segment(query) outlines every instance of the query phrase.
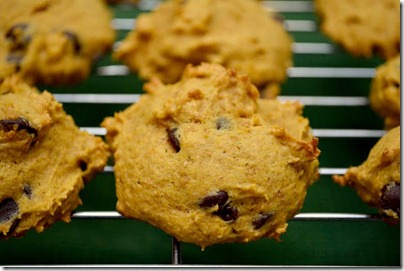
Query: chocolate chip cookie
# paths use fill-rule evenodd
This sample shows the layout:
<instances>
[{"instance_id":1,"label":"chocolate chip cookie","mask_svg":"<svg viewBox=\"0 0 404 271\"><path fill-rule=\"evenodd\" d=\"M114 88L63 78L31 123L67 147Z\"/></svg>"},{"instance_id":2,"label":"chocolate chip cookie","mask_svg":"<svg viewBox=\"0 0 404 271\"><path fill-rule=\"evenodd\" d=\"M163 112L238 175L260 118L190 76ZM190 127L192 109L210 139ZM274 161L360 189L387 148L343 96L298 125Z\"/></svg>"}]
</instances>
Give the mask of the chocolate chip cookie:
<instances>
[{"instance_id":1,"label":"chocolate chip cookie","mask_svg":"<svg viewBox=\"0 0 404 271\"><path fill-rule=\"evenodd\" d=\"M344 176L333 176L334 181L343 186L347 185L351 186L355 189L362 200L372 206L377 207L384 220L388 223L394 224L398 222L400 218L400 130L400 126L392 129L381 138L370 151L367 160L359 166L349 168Z\"/></svg>"},{"instance_id":2,"label":"chocolate chip cookie","mask_svg":"<svg viewBox=\"0 0 404 271\"><path fill-rule=\"evenodd\" d=\"M81 203L79 192L95 173L103 170L109 155L108 146L100 139L80 130L74 123L72 118L64 112L61 104L56 101L50 93L46 92L40 93L35 89L22 82L17 75L6 78L0 86L0 238L7 238L11 236L21 236L28 230L34 227L39 233L56 221L61 220L69 223L71 212Z\"/></svg>"},{"instance_id":3,"label":"chocolate chip cookie","mask_svg":"<svg viewBox=\"0 0 404 271\"><path fill-rule=\"evenodd\" d=\"M316 10L320 18L320 24L322 31L334 41L339 44L352 54L356 56L365 57L370 57L377 54L387 59L393 57L400 52L400 1L392 0L315 0L315 4Z\"/></svg>"},{"instance_id":4,"label":"chocolate chip cookie","mask_svg":"<svg viewBox=\"0 0 404 271\"><path fill-rule=\"evenodd\" d=\"M181 80L174 84L164 84L156 78L144 86L146 94L135 104L112 117L106 118L102 124L107 130L107 139L114 153L117 201L117 210L125 216L145 221L162 229L182 241L197 244L203 248L217 243L248 242L263 237L279 239L280 235L286 231L288 219L292 218L302 207L306 194L306 189L318 178L318 140L311 134L308 120L301 116L303 106L296 102L281 102L276 99L259 99L259 92L246 75L238 75L235 70L227 69L217 64L204 63L198 66L187 66Z\"/></svg>"},{"instance_id":5,"label":"chocolate chip cookie","mask_svg":"<svg viewBox=\"0 0 404 271\"><path fill-rule=\"evenodd\" d=\"M253 83L261 89L266 97L275 97L279 92L279 85L287 78L286 69L291 66L292 44L292 39L285 29L277 14L266 10L259 1L251 0L222 0L218 1L206 0L169 0L162 3L153 12L138 16L135 30L129 33L120 45L114 55L117 59L121 60L144 79L149 79L155 76L165 83L172 83L178 81L186 65L190 63L195 65L205 62L217 63L248 75Z\"/></svg>"},{"instance_id":6,"label":"chocolate chip cookie","mask_svg":"<svg viewBox=\"0 0 404 271\"><path fill-rule=\"evenodd\" d=\"M115 37L114 32L110 26L111 14L104 2L99 0L16 0L14 1L0 1L0 81L12 73L17 73L32 83L59 84L72 83L84 80L89 74L93 60L101 55L111 47Z\"/></svg>"},{"instance_id":7,"label":"chocolate chip cookie","mask_svg":"<svg viewBox=\"0 0 404 271\"><path fill-rule=\"evenodd\" d=\"M390 129L399 125L400 125L400 93L401 95L400 86L401 75L400 72L400 54L377 68L376 73L372 81L369 97L371 108L384 118L384 124L386 129Z\"/></svg>"}]
</instances>

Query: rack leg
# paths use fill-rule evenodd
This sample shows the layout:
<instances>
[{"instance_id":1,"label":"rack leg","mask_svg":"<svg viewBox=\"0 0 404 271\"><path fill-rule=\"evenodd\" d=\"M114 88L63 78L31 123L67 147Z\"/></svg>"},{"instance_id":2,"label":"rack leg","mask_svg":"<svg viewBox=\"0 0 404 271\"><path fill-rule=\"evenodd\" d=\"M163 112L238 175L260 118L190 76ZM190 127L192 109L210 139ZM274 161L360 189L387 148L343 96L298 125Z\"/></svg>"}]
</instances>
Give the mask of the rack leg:
<instances>
[{"instance_id":1,"label":"rack leg","mask_svg":"<svg viewBox=\"0 0 404 271\"><path fill-rule=\"evenodd\" d=\"M180 242L174 237L172 237L172 264L174 265L178 265L182 263L181 250L181 242Z\"/></svg>"}]
</instances>

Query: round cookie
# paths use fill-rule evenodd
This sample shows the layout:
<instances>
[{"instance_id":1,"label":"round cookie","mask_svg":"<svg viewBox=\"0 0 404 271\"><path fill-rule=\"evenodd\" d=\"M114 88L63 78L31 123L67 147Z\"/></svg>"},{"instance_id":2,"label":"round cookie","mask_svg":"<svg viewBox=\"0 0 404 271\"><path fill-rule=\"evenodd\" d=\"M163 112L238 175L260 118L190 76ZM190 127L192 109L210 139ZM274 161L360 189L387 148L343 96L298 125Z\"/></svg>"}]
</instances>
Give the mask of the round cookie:
<instances>
[{"instance_id":1,"label":"round cookie","mask_svg":"<svg viewBox=\"0 0 404 271\"><path fill-rule=\"evenodd\" d=\"M125 216L145 221L162 229L182 241L197 244L203 248L217 243L248 242L263 237L279 239L280 235L286 231L287 223L302 207L306 194L306 190L318 177L318 140L311 135L307 119L301 116L302 106L296 102L281 102L276 99L258 99L259 93L256 87L251 84L247 76L238 75L234 70L228 70L217 64L204 64L195 67L187 66L180 82L170 85L165 85L156 79L145 85L146 94L135 104L123 111L105 119L102 124L107 130L107 139L114 153L117 201L117 210Z\"/></svg>"},{"instance_id":2,"label":"round cookie","mask_svg":"<svg viewBox=\"0 0 404 271\"><path fill-rule=\"evenodd\" d=\"M81 203L79 192L95 173L103 170L109 155L108 146L100 139L80 130L74 123L72 118L64 112L61 104L55 101L52 95L46 91L42 93L22 82L19 77L13 76L5 79L0 86L0 238L7 238L11 236L22 236L28 229L35 228L39 233L56 221L61 220L69 223L71 212Z\"/></svg>"},{"instance_id":3,"label":"round cookie","mask_svg":"<svg viewBox=\"0 0 404 271\"><path fill-rule=\"evenodd\" d=\"M383 219L387 222L393 224L398 222L400 217L400 129L400 125L385 134L375 145L370 151L367 160L359 166L355 167L349 167L344 176L333 176L334 181L343 186L347 185L351 186L355 189L362 200L372 206L378 207Z\"/></svg>"},{"instance_id":4,"label":"round cookie","mask_svg":"<svg viewBox=\"0 0 404 271\"><path fill-rule=\"evenodd\" d=\"M165 83L173 83L179 80L186 65L190 63L196 65L202 62L218 63L226 67L234 69L249 76L252 82L261 89L266 97L275 97L280 91L279 86L286 78L287 68L291 66L292 46L292 40L275 13L270 15L259 1L251 0L168 0L160 4L153 12L141 15L137 18L136 29L129 33L119 46L114 55L117 59L121 60L144 79L150 79L155 76Z\"/></svg>"},{"instance_id":5,"label":"round cookie","mask_svg":"<svg viewBox=\"0 0 404 271\"><path fill-rule=\"evenodd\" d=\"M371 57L376 53L386 59L394 56L400 52L400 1L392 0L315 0L315 9L320 18L321 30L334 41L342 46L350 53L356 56L365 57Z\"/></svg>"},{"instance_id":6,"label":"round cookie","mask_svg":"<svg viewBox=\"0 0 404 271\"><path fill-rule=\"evenodd\" d=\"M386 129L390 129L399 125L400 125L400 82L401 78L400 69L400 54L377 68L376 73L372 81L369 97L371 108L381 116L384 118L384 124Z\"/></svg>"},{"instance_id":7,"label":"round cookie","mask_svg":"<svg viewBox=\"0 0 404 271\"><path fill-rule=\"evenodd\" d=\"M89 75L92 62L111 47L116 35L110 26L111 14L103 0L14 0L12 1L0 1L0 81L12 73L18 73L28 81L32 83L58 84L73 83L83 80Z\"/></svg>"}]
</instances>

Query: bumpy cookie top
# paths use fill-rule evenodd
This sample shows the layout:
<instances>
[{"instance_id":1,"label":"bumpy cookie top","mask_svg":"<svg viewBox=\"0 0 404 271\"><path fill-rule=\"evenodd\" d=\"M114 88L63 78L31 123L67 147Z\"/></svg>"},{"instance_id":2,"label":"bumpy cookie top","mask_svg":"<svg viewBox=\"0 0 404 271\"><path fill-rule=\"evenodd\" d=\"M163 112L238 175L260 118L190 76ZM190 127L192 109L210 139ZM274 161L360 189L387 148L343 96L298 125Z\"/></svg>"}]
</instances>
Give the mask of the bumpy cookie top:
<instances>
[{"instance_id":1,"label":"bumpy cookie top","mask_svg":"<svg viewBox=\"0 0 404 271\"><path fill-rule=\"evenodd\" d=\"M179 79L186 65L190 63L197 65L203 62L209 62L218 63L248 75L253 83L261 88L273 88L272 97L278 93L278 84L284 81L286 77L286 70L291 64L291 49L292 39L285 30L277 15L265 10L260 2L253 0L170 0L164 2L155 10L148 14L142 14L137 18L136 29L130 33L120 45L114 56L124 61L131 69L139 72L141 77L148 79L156 75L164 83L173 83Z\"/></svg>"},{"instance_id":2,"label":"bumpy cookie top","mask_svg":"<svg viewBox=\"0 0 404 271\"><path fill-rule=\"evenodd\" d=\"M190 242L204 247L218 243L233 242L248 242L263 237L277 238L286 231L287 221L299 211L305 198L307 187L318 178L318 158L317 139L311 135L307 120L300 115L302 106L294 102L281 103L277 100L258 100L258 91L249 81L248 77L239 75L233 70L228 70L217 64L203 64L196 67L188 66L180 82L166 86L156 79L145 86L146 94L136 103L123 112L116 114L114 118L106 118L102 125L108 129L107 138L114 150L116 184L118 200L117 209L126 216L143 220L161 228L181 241Z\"/></svg>"},{"instance_id":3,"label":"bumpy cookie top","mask_svg":"<svg viewBox=\"0 0 404 271\"><path fill-rule=\"evenodd\" d=\"M12 73L19 73L31 81L52 84L57 84L75 82L82 80L88 75L92 61L111 47L114 40L114 32L110 26L111 15L105 4L100 0L16 0L14 1L0 1L0 81Z\"/></svg>"},{"instance_id":4,"label":"bumpy cookie top","mask_svg":"<svg viewBox=\"0 0 404 271\"><path fill-rule=\"evenodd\" d=\"M343 46L349 52L357 56L371 57L375 52L385 58L391 58L400 52L400 1L392 0L315 0L316 9L321 18L321 29L332 39Z\"/></svg>"},{"instance_id":5,"label":"bumpy cookie top","mask_svg":"<svg viewBox=\"0 0 404 271\"><path fill-rule=\"evenodd\" d=\"M35 89L22 82L18 76L7 77L0 86L0 237L19 236L32 227L39 232L57 220L69 221L71 211L81 203L78 193L84 186L83 180L87 181L97 172L102 170L106 163L109 153L107 145L99 138L92 136L76 127L71 117L64 112L61 104L56 101L50 93L46 92L40 93Z\"/></svg>"},{"instance_id":6,"label":"bumpy cookie top","mask_svg":"<svg viewBox=\"0 0 404 271\"><path fill-rule=\"evenodd\" d=\"M366 161L359 166L349 168L344 176L333 176L334 180L339 184L353 186L357 191L362 200L367 203L380 209L380 212L388 217L387 222L397 222L400 212L400 134L400 126L392 129L381 138L370 151Z\"/></svg>"},{"instance_id":7,"label":"bumpy cookie top","mask_svg":"<svg viewBox=\"0 0 404 271\"><path fill-rule=\"evenodd\" d=\"M369 96L370 100L370 107L384 118L385 129L390 129L400 125L400 106L401 98L400 83L401 79L400 68L400 55L398 55L391 59L384 64L377 68L375 76L372 82L371 88Z\"/></svg>"}]
</instances>

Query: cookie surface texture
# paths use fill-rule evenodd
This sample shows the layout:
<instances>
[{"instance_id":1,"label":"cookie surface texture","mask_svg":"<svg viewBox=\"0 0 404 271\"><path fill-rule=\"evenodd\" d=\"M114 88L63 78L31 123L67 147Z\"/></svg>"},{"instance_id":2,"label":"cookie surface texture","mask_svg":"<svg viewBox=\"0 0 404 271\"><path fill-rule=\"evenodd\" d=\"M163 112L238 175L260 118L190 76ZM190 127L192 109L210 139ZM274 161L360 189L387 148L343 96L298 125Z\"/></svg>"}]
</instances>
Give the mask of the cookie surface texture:
<instances>
[{"instance_id":1,"label":"cookie surface texture","mask_svg":"<svg viewBox=\"0 0 404 271\"><path fill-rule=\"evenodd\" d=\"M80 130L74 123L72 118L64 112L61 104L57 102L49 92L40 93L35 89L22 82L19 77L13 76L5 79L0 86L0 237L21 236L29 229L35 228L39 233L56 221L61 220L68 222L72 211L81 203L79 192L95 173L104 169L109 153L108 146L100 139Z\"/></svg>"},{"instance_id":2,"label":"cookie surface texture","mask_svg":"<svg viewBox=\"0 0 404 271\"><path fill-rule=\"evenodd\" d=\"M279 84L286 79L286 70L291 64L291 51L292 39L286 31L278 15L272 12L268 12L259 1L251 0L169 0L162 3L157 9L150 13L141 15L137 18L136 29L129 34L120 45L115 53L116 57L121 60L144 79L149 79L156 75L163 83L174 83L179 79L186 65L190 63L195 65L205 62L218 63L248 75L253 83L265 92L267 97L275 97L279 92Z\"/></svg>"},{"instance_id":3,"label":"cookie surface texture","mask_svg":"<svg viewBox=\"0 0 404 271\"><path fill-rule=\"evenodd\" d=\"M375 53L386 59L393 57L400 52L400 1L392 0L315 0L315 7L320 19L321 30L334 41L339 44L352 54L356 56L367 57L372 57Z\"/></svg>"},{"instance_id":4,"label":"cookie surface texture","mask_svg":"<svg viewBox=\"0 0 404 271\"><path fill-rule=\"evenodd\" d=\"M372 81L369 97L370 101L370 105L374 111L384 118L384 124L386 129L390 129L400 125L400 104L401 100L400 93L401 95L400 87L401 83L400 64L400 54L377 68L375 76Z\"/></svg>"},{"instance_id":5,"label":"cookie surface texture","mask_svg":"<svg viewBox=\"0 0 404 271\"><path fill-rule=\"evenodd\" d=\"M363 162L360 166L349 168L344 176L333 176L334 180L341 185L348 185L355 189L362 200L372 206L378 207L380 212L387 223L395 223L399 220L400 208L400 125L386 133L375 145L370 151L367 160Z\"/></svg>"},{"instance_id":6,"label":"cookie surface texture","mask_svg":"<svg viewBox=\"0 0 404 271\"><path fill-rule=\"evenodd\" d=\"M111 14L103 0L16 0L14 1L0 1L0 81L12 73L18 73L33 84L39 83L60 85L61 84L74 83L84 80L89 75L92 61L110 49L116 35L110 26Z\"/></svg>"},{"instance_id":7,"label":"cookie surface texture","mask_svg":"<svg viewBox=\"0 0 404 271\"><path fill-rule=\"evenodd\" d=\"M259 93L246 76L240 76L233 70L228 70L217 64L204 64L194 67L188 65L180 82L166 86L158 80L153 80L145 86L146 94L135 104L112 117L106 118L102 124L107 130L107 138L114 152L117 201L117 210L125 216L149 222L182 241L197 244L203 248L217 243L248 242L263 237L279 239L280 235L286 231L288 219L292 218L301 208L306 195L306 190L318 177L318 158L317 139L311 135L307 120L301 116L302 105L295 102L282 103L276 99L258 99Z\"/></svg>"}]
</instances>

